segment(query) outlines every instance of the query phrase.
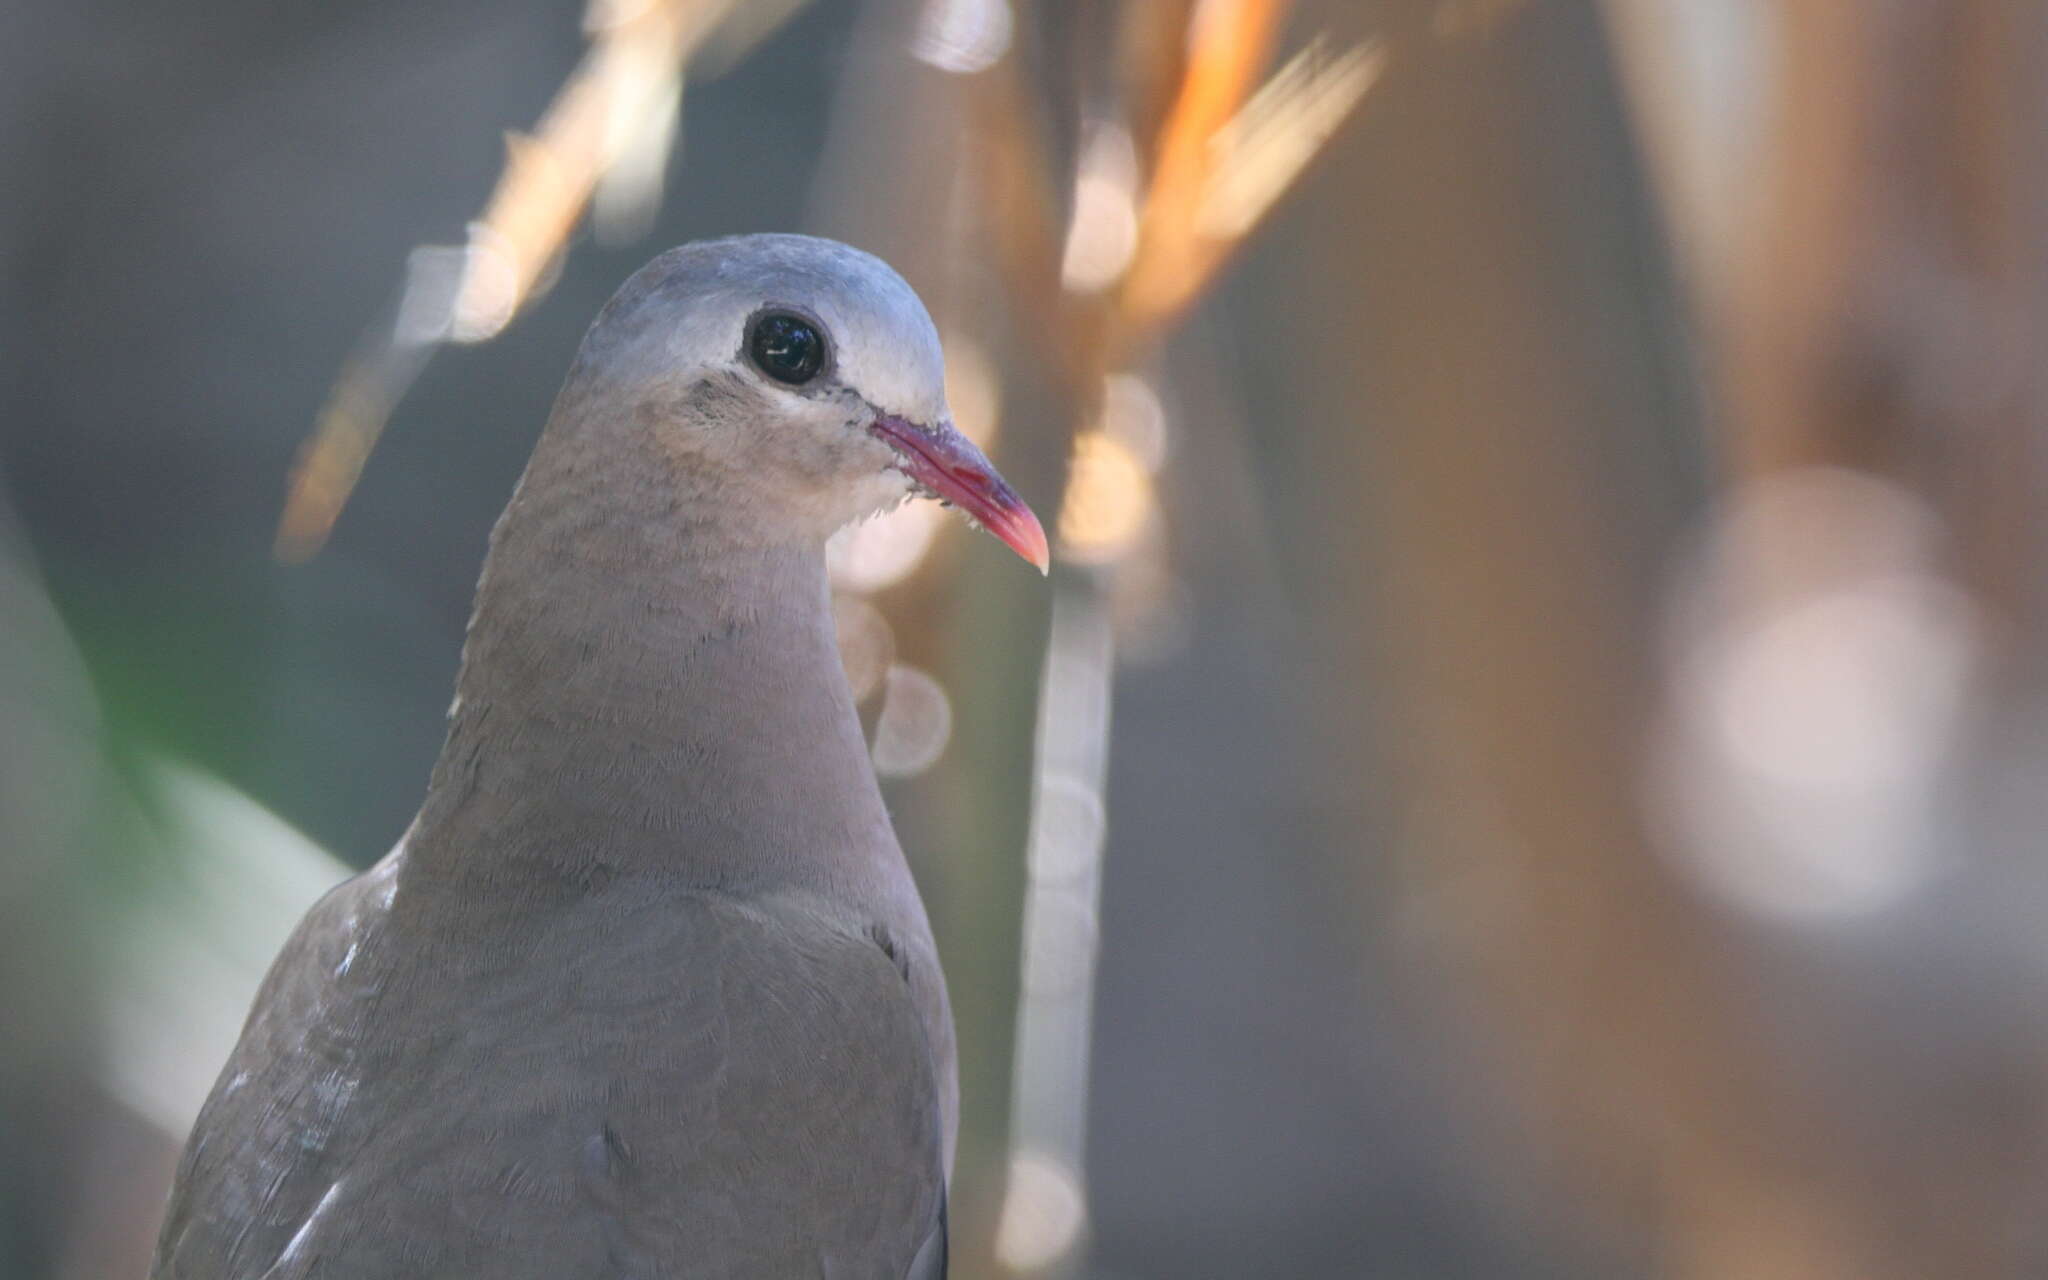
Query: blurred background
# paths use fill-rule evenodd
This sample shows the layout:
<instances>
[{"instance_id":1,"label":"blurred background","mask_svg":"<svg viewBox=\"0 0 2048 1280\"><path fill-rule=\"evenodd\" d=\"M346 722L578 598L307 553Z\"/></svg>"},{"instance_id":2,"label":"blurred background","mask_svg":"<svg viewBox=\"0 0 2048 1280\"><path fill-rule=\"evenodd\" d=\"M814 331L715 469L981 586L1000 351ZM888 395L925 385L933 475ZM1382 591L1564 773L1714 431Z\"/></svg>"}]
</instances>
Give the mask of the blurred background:
<instances>
[{"instance_id":1,"label":"blurred background","mask_svg":"<svg viewBox=\"0 0 2048 1280\"><path fill-rule=\"evenodd\" d=\"M957 416L1057 531L1050 587L926 504L856 530L833 549L843 652L945 956L963 1039L964 1130L952 1201L957 1276L1981 1278L2048 1275L2048 786L2048 354L2048 10L2025 0L1090 0L596 0L78 2L0 15L0 1240L0 1275L69 1280L142 1274L178 1147L274 948L316 894L396 841L434 760L480 556L584 327L619 281L663 246L734 231L813 230L881 252L919 286L946 337Z\"/></svg>"}]
</instances>

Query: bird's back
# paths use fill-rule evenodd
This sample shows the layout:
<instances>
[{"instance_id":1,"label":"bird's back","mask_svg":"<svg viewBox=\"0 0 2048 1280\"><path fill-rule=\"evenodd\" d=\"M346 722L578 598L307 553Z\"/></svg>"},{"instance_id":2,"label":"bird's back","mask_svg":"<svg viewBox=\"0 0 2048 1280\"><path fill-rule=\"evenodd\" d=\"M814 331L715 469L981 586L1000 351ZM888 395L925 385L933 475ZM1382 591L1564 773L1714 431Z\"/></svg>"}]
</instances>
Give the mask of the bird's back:
<instances>
[{"instance_id":1,"label":"bird's back","mask_svg":"<svg viewBox=\"0 0 2048 1280\"><path fill-rule=\"evenodd\" d=\"M181 1167L153 1273L158 1280L492 1276L498 1280L702 1276L936 1277L943 1274L944 1190L939 1072L894 939L809 898L654 892L626 881L523 919L515 930L395 904L396 858L331 893L309 915L268 976L241 1041L199 1119Z\"/></svg>"}]
</instances>

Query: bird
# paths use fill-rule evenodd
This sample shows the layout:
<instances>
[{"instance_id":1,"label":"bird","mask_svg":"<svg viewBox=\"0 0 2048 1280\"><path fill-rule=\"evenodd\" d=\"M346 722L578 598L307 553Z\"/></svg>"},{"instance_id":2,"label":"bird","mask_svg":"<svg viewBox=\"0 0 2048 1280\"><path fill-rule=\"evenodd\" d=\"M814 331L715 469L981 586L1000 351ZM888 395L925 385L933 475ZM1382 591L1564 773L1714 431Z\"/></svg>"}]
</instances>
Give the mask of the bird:
<instances>
[{"instance_id":1,"label":"bird","mask_svg":"<svg viewBox=\"0 0 2048 1280\"><path fill-rule=\"evenodd\" d=\"M623 284L588 329L514 494L491 533L441 751L417 816L388 855L314 904L276 959L182 1153L153 1261L152 1280L747 1277L932 1280L946 1273L946 1188L958 1117L955 1034L931 928L877 784L836 646L824 544L837 529L917 496L948 502L1045 573L1047 537L1030 508L950 419L938 332L914 290L881 259L829 239L765 234L695 242L662 253Z\"/></svg>"}]
</instances>

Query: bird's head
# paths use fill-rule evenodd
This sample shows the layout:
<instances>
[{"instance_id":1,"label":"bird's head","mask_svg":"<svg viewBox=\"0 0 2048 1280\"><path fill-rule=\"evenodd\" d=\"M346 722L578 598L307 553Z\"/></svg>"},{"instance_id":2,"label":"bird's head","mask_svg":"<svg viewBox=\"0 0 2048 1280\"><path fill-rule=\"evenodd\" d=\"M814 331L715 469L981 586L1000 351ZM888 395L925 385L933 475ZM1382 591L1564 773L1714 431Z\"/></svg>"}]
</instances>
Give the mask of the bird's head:
<instances>
[{"instance_id":1,"label":"bird's head","mask_svg":"<svg viewBox=\"0 0 2048 1280\"><path fill-rule=\"evenodd\" d=\"M664 253L630 279L592 325L577 366L624 396L630 430L650 432L661 452L728 503L743 504L762 521L820 537L919 493L954 505L1043 572L1049 563L1046 537L1035 515L953 423L945 396L943 355L934 325L918 297L894 270L873 256L829 240L790 235L757 235L693 243Z\"/></svg>"}]
</instances>

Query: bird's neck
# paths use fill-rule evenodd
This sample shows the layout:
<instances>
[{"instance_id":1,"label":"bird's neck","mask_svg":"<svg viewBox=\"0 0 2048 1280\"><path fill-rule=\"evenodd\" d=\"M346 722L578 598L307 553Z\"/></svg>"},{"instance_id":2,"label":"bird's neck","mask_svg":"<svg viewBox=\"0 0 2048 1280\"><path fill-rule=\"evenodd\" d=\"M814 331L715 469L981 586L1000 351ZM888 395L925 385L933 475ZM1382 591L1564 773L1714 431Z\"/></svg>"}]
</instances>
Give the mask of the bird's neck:
<instances>
[{"instance_id":1,"label":"bird's neck","mask_svg":"<svg viewBox=\"0 0 2048 1280\"><path fill-rule=\"evenodd\" d=\"M617 467L561 465L545 443L493 537L465 649L449 734L407 853L408 874L456 882L575 894L629 875L668 885L762 892L789 886L843 896L907 891L907 874L881 799L836 647L821 545L778 543L721 524L719 514L736 504L660 483L658 466L623 476Z\"/></svg>"}]
</instances>

